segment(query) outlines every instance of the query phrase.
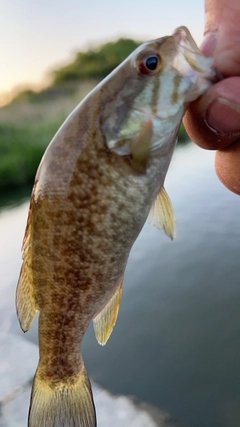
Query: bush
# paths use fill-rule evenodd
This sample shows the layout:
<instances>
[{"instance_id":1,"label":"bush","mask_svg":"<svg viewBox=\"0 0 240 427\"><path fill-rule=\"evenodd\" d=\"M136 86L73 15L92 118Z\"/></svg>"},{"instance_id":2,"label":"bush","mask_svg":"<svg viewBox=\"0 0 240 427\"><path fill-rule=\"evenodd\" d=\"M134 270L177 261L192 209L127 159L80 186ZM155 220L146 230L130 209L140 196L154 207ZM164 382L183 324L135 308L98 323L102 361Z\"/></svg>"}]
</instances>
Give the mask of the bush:
<instances>
[{"instance_id":1,"label":"bush","mask_svg":"<svg viewBox=\"0 0 240 427\"><path fill-rule=\"evenodd\" d=\"M35 123L22 125L0 124L0 151L1 155L0 160L0 190L7 190L33 183L34 177L45 148L51 139L61 123L51 122L43 124Z\"/></svg>"},{"instance_id":2,"label":"bush","mask_svg":"<svg viewBox=\"0 0 240 427\"><path fill-rule=\"evenodd\" d=\"M134 41L134 40L122 38L115 42L110 42L101 46L97 49L86 52L78 52L73 62L68 65L52 72L53 84L56 85L71 81L77 81L86 79L101 79L106 76L115 68L134 50L140 45L140 42Z\"/></svg>"}]
</instances>

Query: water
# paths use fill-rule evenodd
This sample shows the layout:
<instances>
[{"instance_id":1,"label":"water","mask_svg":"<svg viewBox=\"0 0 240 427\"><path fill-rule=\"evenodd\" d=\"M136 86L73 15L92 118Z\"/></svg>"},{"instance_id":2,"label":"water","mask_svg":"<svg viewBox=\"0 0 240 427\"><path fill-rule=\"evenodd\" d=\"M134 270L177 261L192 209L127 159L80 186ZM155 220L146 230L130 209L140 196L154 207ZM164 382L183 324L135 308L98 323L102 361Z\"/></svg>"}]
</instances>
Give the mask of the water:
<instances>
[{"instance_id":1,"label":"water","mask_svg":"<svg viewBox=\"0 0 240 427\"><path fill-rule=\"evenodd\" d=\"M166 187L174 205L177 218L177 237L173 243L160 231L146 224L131 253L125 277L123 297L118 320L111 338L105 347L100 347L96 342L91 326L84 337L84 359L91 377L112 392L133 395L168 411L175 416L187 427L240 427L240 279L239 263L240 235L240 198L226 190L214 175L214 155L190 145L177 150L166 181ZM0 329L21 333L15 317L13 294L21 262L19 250L24 230L27 212L27 204L5 211L0 215L1 255L1 276L0 301ZM37 322L24 337L37 343Z\"/></svg>"}]
</instances>

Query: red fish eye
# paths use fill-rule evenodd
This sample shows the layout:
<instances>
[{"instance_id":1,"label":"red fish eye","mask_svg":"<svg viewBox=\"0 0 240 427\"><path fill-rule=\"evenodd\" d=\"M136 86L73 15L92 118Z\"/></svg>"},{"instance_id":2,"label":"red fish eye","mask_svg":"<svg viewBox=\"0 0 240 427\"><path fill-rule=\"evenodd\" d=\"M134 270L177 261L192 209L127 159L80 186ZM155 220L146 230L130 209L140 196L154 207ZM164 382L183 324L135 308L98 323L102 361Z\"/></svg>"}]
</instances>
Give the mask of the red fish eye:
<instances>
[{"instance_id":1,"label":"red fish eye","mask_svg":"<svg viewBox=\"0 0 240 427\"><path fill-rule=\"evenodd\" d=\"M141 62L140 63L138 69L139 67L139 72L144 75L146 75L153 74L154 72L157 68L159 64L160 60L160 58L156 55L153 55L149 56Z\"/></svg>"}]
</instances>

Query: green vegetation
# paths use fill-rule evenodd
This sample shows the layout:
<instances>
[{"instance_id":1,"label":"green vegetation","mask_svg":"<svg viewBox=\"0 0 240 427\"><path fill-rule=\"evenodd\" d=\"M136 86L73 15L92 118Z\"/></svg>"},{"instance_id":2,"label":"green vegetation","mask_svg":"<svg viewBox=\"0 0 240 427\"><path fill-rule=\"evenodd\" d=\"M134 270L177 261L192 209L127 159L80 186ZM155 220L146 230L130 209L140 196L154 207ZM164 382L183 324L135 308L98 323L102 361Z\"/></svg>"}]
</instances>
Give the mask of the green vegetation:
<instances>
[{"instance_id":1,"label":"green vegetation","mask_svg":"<svg viewBox=\"0 0 240 427\"><path fill-rule=\"evenodd\" d=\"M96 84L102 78L121 62L139 43L132 40L121 39L114 43L108 43L95 50L84 53L79 52L72 63L55 71L52 86L38 93L31 90L23 91L14 99L12 103L0 109L0 201L4 193L32 185L37 168L46 147L62 123L71 111L78 103ZM180 143L189 140L182 125L179 136Z\"/></svg>"},{"instance_id":2,"label":"green vegetation","mask_svg":"<svg viewBox=\"0 0 240 427\"><path fill-rule=\"evenodd\" d=\"M14 187L24 185L32 181L45 148L47 144L55 132L59 124L54 121L47 121L40 126L39 123L31 123L15 125L4 124L6 125L0 125L1 156L0 167L0 181L1 189Z\"/></svg>"},{"instance_id":3,"label":"green vegetation","mask_svg":"<svg viewBox=\"0 0 240 427\"><path fill-rule=\"evenodd\" d=\"M11 190L28 185L32 185L40 160L48 144L56 132L68 115L81 99L92 89L96 82L92 81L87 81L79 85L75 85L74 88L69 87L65 90L55 90L50 98L47 99L46 93L38 98L36 94L32 95L30 91L22 94L18 97L10 104L0 109L0 189L2 192Z\"/></svg>"},{"instance_id":4,"label":"green vegetation","mask_svg":"<svg viewBox=\"0 0 240 427\"><path fill-rule=\"evenodd\" d=\"M73 62L66 66L58 69L53 72L53 85L59 85L71 81L77 81L91 78L100 80L106 76L115 68L134 50L141 44L139 42L129 39L124 39L122 38L117 41L107 43L94 50L90 50L87 52L78 52Z\"/></svg>"}]
</instances>

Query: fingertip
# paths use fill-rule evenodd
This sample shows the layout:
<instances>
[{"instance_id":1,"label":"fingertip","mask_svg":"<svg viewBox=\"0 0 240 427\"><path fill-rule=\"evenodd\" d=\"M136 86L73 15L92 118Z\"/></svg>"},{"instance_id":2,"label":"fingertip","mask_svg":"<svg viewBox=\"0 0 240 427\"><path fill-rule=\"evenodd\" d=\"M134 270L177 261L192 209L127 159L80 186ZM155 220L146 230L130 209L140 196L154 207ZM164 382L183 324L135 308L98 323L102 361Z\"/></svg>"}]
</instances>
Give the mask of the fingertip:
<instances>
[{"instance_id":1,"label":"fingertip","mask_svg":"<svg viewBox=\"0 0 240 427\"><path fill-rule=\"evenodd\" d=\"M191 103L184 117L184 124L189 135L192 140L201 147L207 149L221 149L225 148L236 141L240 136L240 77L231 77L215 84L197 100Z\"/></svg>"},{"instance_id":2,"label":"fingertip","mask_svg":"<svg viewBox=\"0 0 240 427\"><path fill-rule=\"evenodd\" d=\"M207 118L208 108L210 104L214 102L214 97L210 89L206 94L202 95L199 99L191 103L184 116L183 121L184 125L189 136L192 141L202 148L210 150L215 150L219 148L223 148L228 144L222 134L215 131L209 124Z\"/></svg>"},{"instance_id":3,"label":"fingertip","mask_svg":"<svg viewBox=\"0 0 240 427\"><path fill-rule=\"evenodd\" d=\"M206 124L205 117L206 113L201 110L200 105L200 101L198 100L191 103L184 116L183 121L186 130L188 134L190 139L195 143L202 148L207 149L214 149L215 145L213 141L212 140L211 136L209 136L209 130ZM213 146L212 147L212 142L213 142Z\"/></svg>"},{"instance_id":4,"label":"fingertip","mask_svg":"<svg viewBox=\"0 0 240 427\"><path fill-rule=\"evenodd\" d=\"M227 148L216 152L215 163L215 167L217 175L221 182L231 191L239 195L240 195L240 141L239 141Z\"/></svg>"}]
</instances>

